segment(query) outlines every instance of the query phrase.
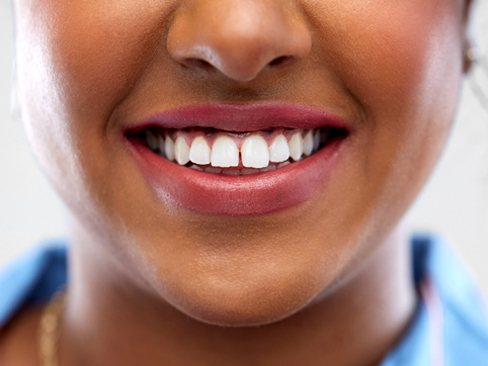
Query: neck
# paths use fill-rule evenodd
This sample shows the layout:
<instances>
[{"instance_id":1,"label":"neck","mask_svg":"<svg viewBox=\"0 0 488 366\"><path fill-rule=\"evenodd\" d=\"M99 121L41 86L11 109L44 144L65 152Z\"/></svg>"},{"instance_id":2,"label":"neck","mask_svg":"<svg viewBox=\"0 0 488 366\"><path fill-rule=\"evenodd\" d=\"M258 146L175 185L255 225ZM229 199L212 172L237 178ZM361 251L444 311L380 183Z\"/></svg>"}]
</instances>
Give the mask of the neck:
<instances>
[{"instance_id":1,"label":"neck","mask_svg":"<svg viewBox=\"0 0 488 366\"><path fill-rule=\"evenodd\" d=\"M63 327L60 348L61 363L68 365L131 365L135 364L154 365L166 364L177 365L236 365L263 364L272 366L290 364L325 365L364 365L377 364L403 333L414 311L415 297L410 275L410 250L408 241L401 230L397 229L379 248L357 274L332 292L291 317L276 323L260 327L232 328L217 327L193 320L159 299L154 298L138 289L116 266L106 262L103 256L90 251L90 246L75 240L71 251L70 282L66 315Z\"/></svg>"}]
</instances>

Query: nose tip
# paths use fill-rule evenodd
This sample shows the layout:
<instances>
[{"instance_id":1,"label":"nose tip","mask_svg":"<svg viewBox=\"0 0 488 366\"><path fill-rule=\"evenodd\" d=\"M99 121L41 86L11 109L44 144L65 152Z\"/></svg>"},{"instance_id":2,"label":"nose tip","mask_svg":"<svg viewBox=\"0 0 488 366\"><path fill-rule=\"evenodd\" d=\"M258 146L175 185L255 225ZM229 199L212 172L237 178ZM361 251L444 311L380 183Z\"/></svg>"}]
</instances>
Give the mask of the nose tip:
<instances>
[{"instance_id":1,"label":"nose tip","mask_svg":"<svg viewBox=\"0 0 488 366\"><path fill-rule=\"evenodd\" d=\"M299 16L299 12L288 9L284 9L282 1L258 1L240 0L214 1L203 0L193 2L193 6L187 8L176 15L168 33L167 44L168 52L174 60L192 70L217 71L231 79L244 82L253 80L265 69L277 66L286 61L296 60L304 57L310 52L311 44L311 35L305 22Z\"/></svg>"}]
</instances>

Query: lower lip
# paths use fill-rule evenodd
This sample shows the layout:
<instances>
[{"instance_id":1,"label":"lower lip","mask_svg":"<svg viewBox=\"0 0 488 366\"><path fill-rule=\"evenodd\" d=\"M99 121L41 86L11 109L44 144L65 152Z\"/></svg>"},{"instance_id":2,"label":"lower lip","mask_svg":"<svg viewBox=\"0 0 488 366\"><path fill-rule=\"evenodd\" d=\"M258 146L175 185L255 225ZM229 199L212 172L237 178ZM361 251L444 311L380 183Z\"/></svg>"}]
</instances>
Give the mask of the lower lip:
<instances>
[{"instance_id":1,"label":"lower lip","mask_svg":"<svg viewBox=\"0 0 488 366\"><path fill-rule=\"evenodd\" d=\"M334 141L309 157L301 161L292 163L282 168L272 171L243 176L237 176L207 173L184 167L160 157L142 144L124 138L129 144L129 148L148 183L163 202L182 208L201 213L231 216L256 216L275 212L296 206L310 200L316 194L326 188L337 165L347 138Z\"/></svg>"}]
</instances>

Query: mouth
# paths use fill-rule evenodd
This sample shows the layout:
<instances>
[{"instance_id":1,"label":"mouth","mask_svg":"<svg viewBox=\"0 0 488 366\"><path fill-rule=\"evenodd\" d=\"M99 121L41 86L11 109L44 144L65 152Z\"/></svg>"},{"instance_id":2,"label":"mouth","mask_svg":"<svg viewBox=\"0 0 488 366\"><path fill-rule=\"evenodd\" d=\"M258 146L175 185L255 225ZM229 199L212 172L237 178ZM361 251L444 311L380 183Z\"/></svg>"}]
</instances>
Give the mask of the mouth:
<instances>
[{"instance_id":1,"label":"mouth","mask_svg":"<svg viewBox=\"0 0 488 366\"><path fill-rule=\"evenodd\" d=\"M297 205L310 199L313 194L325 188L341 149L351 132L350 127L337 117L303 106L277 104L224 105L199 106L163 112L136 123L125 130L123 136L148 182L160 199L167 203L197 212L220 215L241 216L259 215L277 211Z\"/></svg>"},{"instance_id":2,"label":"mouth","mask_svg":"<svg viewBox=\"0 0 488 366\"><path fill-rule=\"evenodd\" d=\"M338 139L344 138L345 131L340 129L326 127L308 130L279 128L261 131L238 133L212 129L195 128L179 130L150 127L134 133L130 133L126 136L134 144L138 144L164 159L175 164L206 173L239 176L257 174L280 169L303 160L316 153L321 149Z\"/></svg>"}]
</instances>

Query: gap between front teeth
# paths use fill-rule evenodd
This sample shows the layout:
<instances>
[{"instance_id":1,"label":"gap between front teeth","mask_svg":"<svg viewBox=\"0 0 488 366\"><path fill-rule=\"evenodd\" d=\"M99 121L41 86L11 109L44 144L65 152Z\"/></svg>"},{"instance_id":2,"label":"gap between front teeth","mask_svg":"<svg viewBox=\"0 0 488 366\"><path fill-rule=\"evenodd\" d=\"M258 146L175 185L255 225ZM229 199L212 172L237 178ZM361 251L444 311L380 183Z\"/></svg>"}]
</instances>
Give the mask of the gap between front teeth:
<instances>
[{"instance_id":1,"label":"gap between front teeth","mask_svg":"<svg viewBox=\"0 0 488 366\"><path fill-rule=\"evenodd\" d=\"M239 170L225 169L220 168L234 168L241 167L263 170L267 168L271 170L279 167L279 163L288 162L290 158L294 161L300 161L304 156L308 156L317 151L324 138L319 129L315 130L297 130L275 133L267 140L259 133L252 133L243 138L224 133L218 133L212 138L199 133L191 137L189 133L182 131L160 135L148 130L145 136L147 144L153 151L171 161L175 161L180 165L186 165L193 162L192 167L199 170L213 172L222 172L229 174L245 173L244 169Z\"/></svg>"}]
</instances>

